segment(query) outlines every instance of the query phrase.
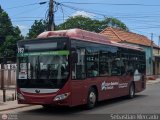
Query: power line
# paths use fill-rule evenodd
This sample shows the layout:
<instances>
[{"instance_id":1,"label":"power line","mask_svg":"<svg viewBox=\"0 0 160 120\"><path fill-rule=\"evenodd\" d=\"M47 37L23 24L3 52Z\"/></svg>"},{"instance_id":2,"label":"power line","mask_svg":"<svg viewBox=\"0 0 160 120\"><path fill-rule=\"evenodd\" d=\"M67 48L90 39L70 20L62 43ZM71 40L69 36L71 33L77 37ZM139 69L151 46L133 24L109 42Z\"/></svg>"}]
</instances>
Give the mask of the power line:
<instances>
[{"instance_id":1,"label":"power line","mask_svg":"<svg viewBox=\"0 0 160 120\"><path fill-rule=\"evenodd\" d=\"M123 18L127 19L131 19L138 18L136 19L141 18L146 18L153 17L151 18L159 17L160 17L160 16L132 16L134 17L130 16L132 17L129 16L127 17L119 16L114 17L118 19L120 18L124 19ZM77 10L79 10L79 8L77 8L70 6L66 6L70 8L70 9ZM99 18L101 19L104 19L104 15L105 16L107 15L103 14L103 18ZM57 4L61 6L61 11L62 9L62 5L61 4ZM64 12L63 14L63 22L64 20ZM136 22L140 20L135 20ZM143 23L145 23L144 21ZM58 7L57 8L58 10ZM73 8L71 8L71 7L72 7ZM81 8L81 10L82 10L82 9ZM84 11L84 10L83 9L83 11ZM93 13L93 12L92 11L92 13ZM94 13L95 13L95 12L94 11ZM96 14L97 14L97 13L96 12ZM99 15L99 14L98 13L98 15ZM101 13L101 15L102 15L102 14ZM70 17L71 17L71 16L70 15ZM146 22L147 22L147 21L146 20Z\"/></svg>"},{"instance_id":2,"label":"power line","mask_svg":"<svg viewBox=\"0 0 160 120\"><path fill-rule=\"evenodd\" d=\"M33 20L14 20L11 22L18 22L29 21L35 21L35 19Z\"/></svg>"},{"instance_id":3,"label":"power line","mask_svg":"<svg viewBox=\"0 0 160 120\"><path fill-rule=\"evenodd\" d=\"M152 28L157 28L157 24L155 27L153 25L150 27L146 26L148 27L138 27L138 29L145 29ZM151 17L160 17L158 16L142 16L140 17L126 17L127 18L138 18ZM68 7L74 10L79 10L79 8L77 8L70 6L65 6ZM35 21L33 20L14 20L15 22L22 21ZM63 15L63 19L62 19L64 22L64 12ZM134 20L137 22L138 22L138 20ZM120 18L120 17L116 17L116 18ZM61 5L60 3L61 7L63 6ZM122 17L122 18L126 18L124 17ZM72 16L67 16L70 17ZM103 17L102 19L104 19ZM59 4L58 3L58 5L59 5ZM104 15L104 14L103 13L103 15ZM59 20L60 20L60 19L59 18ZM158 28L159 28L159 27L158 26Z\"/></svg>"},{"instance_id":4,"label":"power line","mask_svg":"<svg viewBox=\"0 0 160 120\"><path fill-rule=\"evenodd\" d=\"M150 18L156 17L160 17L160 16L145 16L131 17L121 17L119 16L114 18L147 18L152 17ZM63 7L68 7L69 8L77 11L78 10L83 10L72 6L65 5L61 3L61 5L65 6ZM107 15L104 14L101 14L93 12L87 11L86 12L97 14L100 15L102 15L103 17ZM151 26L153 27L149 27L150 28L156 28L157 26L157 24L155 27ZM148 27L147 28L145 29L148 29ZM83 11L85 11L84 9ZM142 29L141 27L140 29ZM103 19L104 19L105 18L103 18ZM136 19L136 21L137 21L137 20ZM160 27L158 27L158 28L159 28ZM143 29L144 29L144 28L143 27Z\"/></svg>"},{"instance_id":5,"label":"power line","mask_svg":"<svg viewBox=\"0 0 160 120\"><path fill-rule=\"evenodd\" d=\"M15 17L17 18L12 18L12 20L15 19L13 20L18 19L22 19L35 18L45 18L43 17Z\"/></svg>"},{"instance_id":6,"label":"power line","mask_svg":"<svg viewBox=\"0 0 160 120\"><path fill-rule=\"evenodd\" d=\"M144 34L144 33L148 35L152 34L151 33L142 31L140 30L134 29L136 28L132 28L129 30L131 30L142 33ZM160 35L158 34L153 33L153 35L158 37Z\"/></svg>"},{"instance_id":7,"label":"power line","mask_svg":"<svg viewBox=\"0 0 160 120\"><path fill-rule=\"evenodd\" d=\"M117 16L113 18L133 18L131 19L136 18L146 18L153 17L151 18L156 17L160 17L160 16L142 16L128 17L123 17L119 16L117 17ZM78 10L83 10L72 6L64 5L65 4L60 3L62 7L62 4L63 6L77 11ZM103 17L107 15L103 14L100 14L101 15L102 15ZM98 13L92 12L90 13L94 13L96 14ZM105 18L100 18L103 19ZM83 11L85 11L84 9ZM99 12L98 14L99 16ZM135 21L137 21L136 19ZM88 11L87 10L87 12L88 12ZM89 10L89 12L90 12L90 11Z\"/></svg>"},{"instance_id":8,"label":"power line","mask_svg":"<svg viewBox=\"0 0 160 120\"><path fill-rule=\"evenodd\" d=\"M36 8L28 9L26 10L25 8L25 10L20 12L16 14L14 14L14 16L18 16L23 14L26 13L31 12L31 10L33 14L33 11L36 11L40 8L42 7L38 6ZM13 16L12 15L12 17L13 17Z\"/></svg>"},{"instance_id":9,"label":"power line","mask_svg":"<svg viewBox=\"0 0 160 120\"><path fill-rule=\"evenodd\" d=\"M63 15L63 19L61 19L64 23L65 17L64 19L64 14L65 14L63 9L62 7L65 7L71 9L75 11L80 11L78 10L84 11L90 13L91 13L102 16L104 17L99 19L104 19L105 16L109 16L105 14L102 14L102 12L96 12L83 9L68 5L62 3L68 3L66 2L61 3L55 2L54 1L55 5L55 8L57 8L53 11L56 12L58 10L58 6L60 6L61 7L61 11ZM151 15L135 16L130 16L130 14L129 14L125 16L117 16L113 18L117 18L125 19L132 19L136 21L137 22L141 21L140 20L136 20L134 19L146 18L155 18L160 17L160 15ZM25 22L36 21L34 20L31 19L33 18L33 19L36 18L43 18L43 17L22 17L20 18L20 17L12 21L17 22L21 22L23 21ZM135 28L133 29L147 29L160 28L160 26L158 25L152 25L151 27L147 26L143 26ZM26 5L22 5L24 6L17 6L13 8L16 8L28 6ZM29 7L31 5L35 5L38 3L33 3L35 4L28 4ZM147 21L145 22L145 21L142 23L146 24L144 23L149 23ZM140 4L133 4L135 5L139 5L140 7ZM71 17L73 16L68 16L67 14L67 17ZM55 20L61 20L59 19L55 18L57 19ZM95 3L91 3L92 4L97 4ZM105 4L103 3L98 3L101 4ZM160 6L160 5L156 5L156 6ZM14 7L10 8L10 9L14 9L12 8ZM17 20L19 19L23 19L21 20ZM87 4L91 4L89 3L87 3ZM95 20L97 18L96 16ZM104 3L107 4L109 3ZM77 2L76 4L78 4ZM118 5L117 3L116 5ZM125 5L127 5L126 3ZM30 18L31 18L30 20L29 18ZM144 19L146 20L148 19ZM132 28L131 30L133 30Z\"/></svg>"},{"instance_id":10,"label":"power line","mask_svg":"<svg viewBox=\"0 0 160 120\"><path fill-rule=\"evenodd\" d=\"M101 13L103 12L96 12L90 11L75 7L64 4L62 3L77 3L75 2L62 2L58 4L62 4L63 6L71 9L77 11L79 10L89 12L87 13L91 13L105 17L105 16L109 16L106 14ZM152 15L154 14L150 15L136 16L130 16L130 14L127 15L123 16L118 16L114 17L116 16L113 17L119 19L122 18L120 19L127 18L125 19L132 18L155 18L160 17L159 13L158 15ZM133 5L143 5L141 4L130 4ZM81 3L84 4L91 4L89 3ZM96 3L90 3L93 4L98 4ZM99 4L103 4L105 3L101 3ZM127 5L129 4L124 4ZM77 4L79 4L78 2ZM107 2L106 4L108 4Z\"/></svg>"},{"instance_id":11,"label":"power line","mask_svg":"<svg viewBox=\"0 0 160 120\"><path fill-rule=\"evenodd\" d=\"M46 4L48 1L43 1L45 2L34 3L23 5L13 7L7 8L5 9L14 9L18 8L31 6L39 4L40 5Z\"/></svg>"},{"instance_id":12,"label":"power line","mask_svg":"<svg viewBox=\"0 0 160 120\"><path fill-rule=\"evenodd\" d=\"M89 5L87 4L92 5L99 5L97 4L102 5L107 5L120 6L155 6L153 7L158 6L156 7L160 6L160 5L152 4L154 5L142 4L120 4L106 3L92 3L94 2L90 3L86 3L76 2L62 2L60 3L71 4L85 4Z\"/></svg>"},{"instance_id":13,"label":"power line","mask_svg":"<svg viewBox=\"0 0 160 120\"><path fill-rule=\"evenodd\" d=\"M160 17L160 16L134 16L136 17L132 16L134 17L127 16L129 17L125 16L126 17L122 16L118 16L115 18L146 18L153 17L151 18L156 17ZM57 5L61 5L62 7L62 5L71 9L76 10L81 10L86 11L86 10L78 8L71 6L65 5L61 3L56 2L54 2L59 4ZM44 4L49 1L45 1L45 2L36 3L24 5L22 6L17 6L20 7L26 6L29 5L40 4ZM95 12L87 11L87 12L95 14L100 15L104 17L104 16L108 16L105 14L103 14ZM81 3L82 4L99 4L97 3ZM73 2L62 2L65 3L74 3L79 4L79 3ZM105 3L98 3L101 4L105 4ZM140 5L138 4L134 4L135 5ZM16 8L17 7L12 7L12 8ZM107 4L109 3L106 3L106 5ZM126 3L125 5L127 5ZM132 4L132 5L133 5L133 4Z\"/></svg>"},{"instance_id":14,"label":"power line","mask_svg":"<svg viewBox=\"0 0 160 120\"><path fill-rule=\"evenodd\" d=\"M105 16L109 16L106 14L104 14L96 12L90 11L83 9L71 6L60 3L58 4L62 4L60 5L68 8L69 8L73 10L77 11L81 10L79 11L84 11L90 13L102 16L104 17ZM116 16L116 18L147 18L152 17L150 18L156 17L160 17L159 13L158 15L150 15L136 16L131 17L133 16ZM65 2L64 1L64 3L65 3Z\"/></svg>"},{"instance_id":15,"label":"power line","mask_svg":"<svg viewBox=\"0 0 160 120\"><path fill-rule=\"evenodd\" d=\"M150 26L146 27L138 27L134 29L151 29L156 28L160 28L160 26L153 26L149 27Z\"/></svg>"},{"instance_id":16,"label":"power line","mask_svg":"<svg viewBox=\"0 0 160 120\"><path fill-rule=\"evenodd\" d=\"M46 17L45 16L47 9L48 11L49 6L50 5L46 4L43 6L44 8L45 9L41 10L43 12L37 12L36 16L38 17L43 15L44 16L40 19L45 19Z\"/></svg>"},{"instance_id":17,"label":"power line","mask_svg":"<svg viewBox=\"0 0 160 120\"><path fill-rule=\"evenodd\" d=\"M64 21L64 11L62 5L60 5L61 11L62 11L63 19L63 23Z\"/></svg>"},{"instance_id":18,"label":"power line","mask_svg":"<svg viewBox=\"0 0 160 120\"><path fill-rule=\"evenodd\" d=\"M129 19L130 18L130 19L135 19L136 18L138 19L138 18L149 18L152 17L153 18L153 17L159 17L159 16L153 16L152 14L151 16L145 15L145 16L135 16L135 17L133 17L131 16L131 17L128 16L129 17L125 16L125 17L118 16L120 18L120 17L122 18L126 18L127 19L128 18ZM76 10L77 11L77 10L82 10L82 9L77 8L72 6L65 5L63 4L62 6L65 7L72 9L72 10ZM141 28L140 27L139 28L131 29L130 30L135 30L135 29L139 29L140 28L141 29L157 28L157 25L155 25L155 27L152 25L152 27L141 27ZM105 14L100 14L98 13L98 15L102 15L104 17L104 16L107 16ZM94 13L95 14L95 12L91 12L89 11L89 13ZM144 23L146 22L147 23L147 21L144 21ZM86 10L83 10L83 11L86 11ZM68 16L68 17L71 17L71 16ZM138 20L135 20L137 22ZM150 33L147 33L147 34L150 34ZM117 18L116 16L115 18ZM160 28L160 26L158 28ZM101 18L104 19L104 18ZM88 12L88 11L87 11ZM96 13L97 14L97 13ZM146 20L146 19L145 19ZM143 33L144 33L144 32Z\"/></svg>"},{"instance_id":19,"label":"power line","mask_svg":"<svg viewBox=\"0 0 160 120\"><path fill-rule=\"evenodd\" d=\"M78 8L71 6L59 3L63 6L69 8L76 11L81 10L81 11L85 11L89 13L96 14L101 16L105 16L107 15L95 12L88 11L80 8Z\"/></svg>"}]
</instances>

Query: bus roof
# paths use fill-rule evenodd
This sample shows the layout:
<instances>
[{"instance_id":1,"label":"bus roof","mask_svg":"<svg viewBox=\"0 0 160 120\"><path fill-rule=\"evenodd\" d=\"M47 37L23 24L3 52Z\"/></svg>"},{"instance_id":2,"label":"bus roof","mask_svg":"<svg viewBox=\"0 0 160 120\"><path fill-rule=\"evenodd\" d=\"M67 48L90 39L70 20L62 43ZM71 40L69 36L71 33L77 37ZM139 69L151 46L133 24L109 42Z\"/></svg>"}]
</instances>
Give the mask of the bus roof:
<instances>
[{"instance_id":1,"label":"bus roof","mask_svg":"<svg viewBox=\"0 0 160 120\"><path fill-rule=\"evenodd\" d=\"M64 30L54 31L47 31L42 33L37 36L37 38L42 38L57 37L67 37L80 40L85 41L97 43L105 44L119 47L131 49L142 51L144 50L140 47L139 47L132 45L120 43L114 42L110 40L109 39L107 36L103 35L93 32L88 31L75 28L75 29Z\"/></svg>"}]
</instances>

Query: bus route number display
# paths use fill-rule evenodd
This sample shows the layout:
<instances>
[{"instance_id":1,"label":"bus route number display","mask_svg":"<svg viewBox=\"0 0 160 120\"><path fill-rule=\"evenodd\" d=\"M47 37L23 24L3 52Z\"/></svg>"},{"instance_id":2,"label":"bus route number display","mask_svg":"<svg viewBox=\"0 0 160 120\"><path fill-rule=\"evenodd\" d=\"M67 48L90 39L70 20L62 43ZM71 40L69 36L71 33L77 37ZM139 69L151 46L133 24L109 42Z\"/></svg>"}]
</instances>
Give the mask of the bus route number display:
<instances>
[{"instance_id":1,"label":"bus route number display","mask_svg":"<svg viewBox=\"0 0 160 120\"><path fill-rule=\"evenodd\" d=\"M18 53L24 53L24 48L18 48Z\"/></svg>"}]
</instances>

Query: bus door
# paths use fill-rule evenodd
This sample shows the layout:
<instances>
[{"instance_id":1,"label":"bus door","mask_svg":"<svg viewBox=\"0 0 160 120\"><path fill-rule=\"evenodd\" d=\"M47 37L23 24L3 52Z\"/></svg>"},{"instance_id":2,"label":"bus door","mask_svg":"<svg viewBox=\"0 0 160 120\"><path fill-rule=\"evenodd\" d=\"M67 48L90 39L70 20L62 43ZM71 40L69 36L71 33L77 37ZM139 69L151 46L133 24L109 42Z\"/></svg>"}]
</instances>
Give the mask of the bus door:
<instances>
[{"instance_id":1,"label":"bus door","mask_svg":"<svg viewBox=\"0 0 160 120\"><path fill-rule=\"evenodd\" d=\"M72 105L77 105L82 104L86 101L84 101L86 88L84 84L86 82L84 82L86 77L85 66L85 49L76 49L76 51L72 51L71 70L71 76L72 80L71 82L72 96Z\"/></svg>"}]
</instances>

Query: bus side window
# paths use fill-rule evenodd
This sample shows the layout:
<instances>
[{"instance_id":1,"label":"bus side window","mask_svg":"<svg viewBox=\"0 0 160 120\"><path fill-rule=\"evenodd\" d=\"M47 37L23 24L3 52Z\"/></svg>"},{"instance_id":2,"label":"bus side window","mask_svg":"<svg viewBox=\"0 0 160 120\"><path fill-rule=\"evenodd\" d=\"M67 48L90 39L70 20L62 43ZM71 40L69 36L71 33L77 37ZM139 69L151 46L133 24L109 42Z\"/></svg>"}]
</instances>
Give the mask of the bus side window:
<instances>
[{"instance_id":1,"label":"bus side window","mask_svg":"<svg viewBox=\"0 0 160 120\"><path fill-rule=\"evenodd\" d=\"M98 58L98 54L96 53L94 54L90 54L86 55L86 63L87 73L87 77L92 77L99 76L99 69Z\"/></svg>"},{"instance_id":2,"label":"bus side window","mask_svg":"<svg viewBox=\"0 0 160 120\"><path fill-rule=\"evenodd\" d=\"M112 61L111 74L113 76L119 76L121 72L119 64L119 60L120 61L118 57L118 59L116 58Z\"/></svg>"},{"instance_id":3,"label":"bus side window","mask_svg":"<svg viewBox=\"0 0 160 120\"><path fill-rule=\"evenodd\" d=\"M91 66L92 72L93 77L94 76L98 76L99 75L98 68L98 63L97 62L93 62L95 63Z\"/></svg>"},{"instance_id":4,"label":"bus side window","mask_svg":"<svg viewBox=\"0 0 160 120\"><path fill-rule=\"evenodd\" d=\"M100 76L110 76L109 69L109 64L108 66L109 60L108 55L106 53L100 52L102 53L98 56L100 56L99 59L100 63L99 64L99 68Z\"/></svg>"}]
</instances>

